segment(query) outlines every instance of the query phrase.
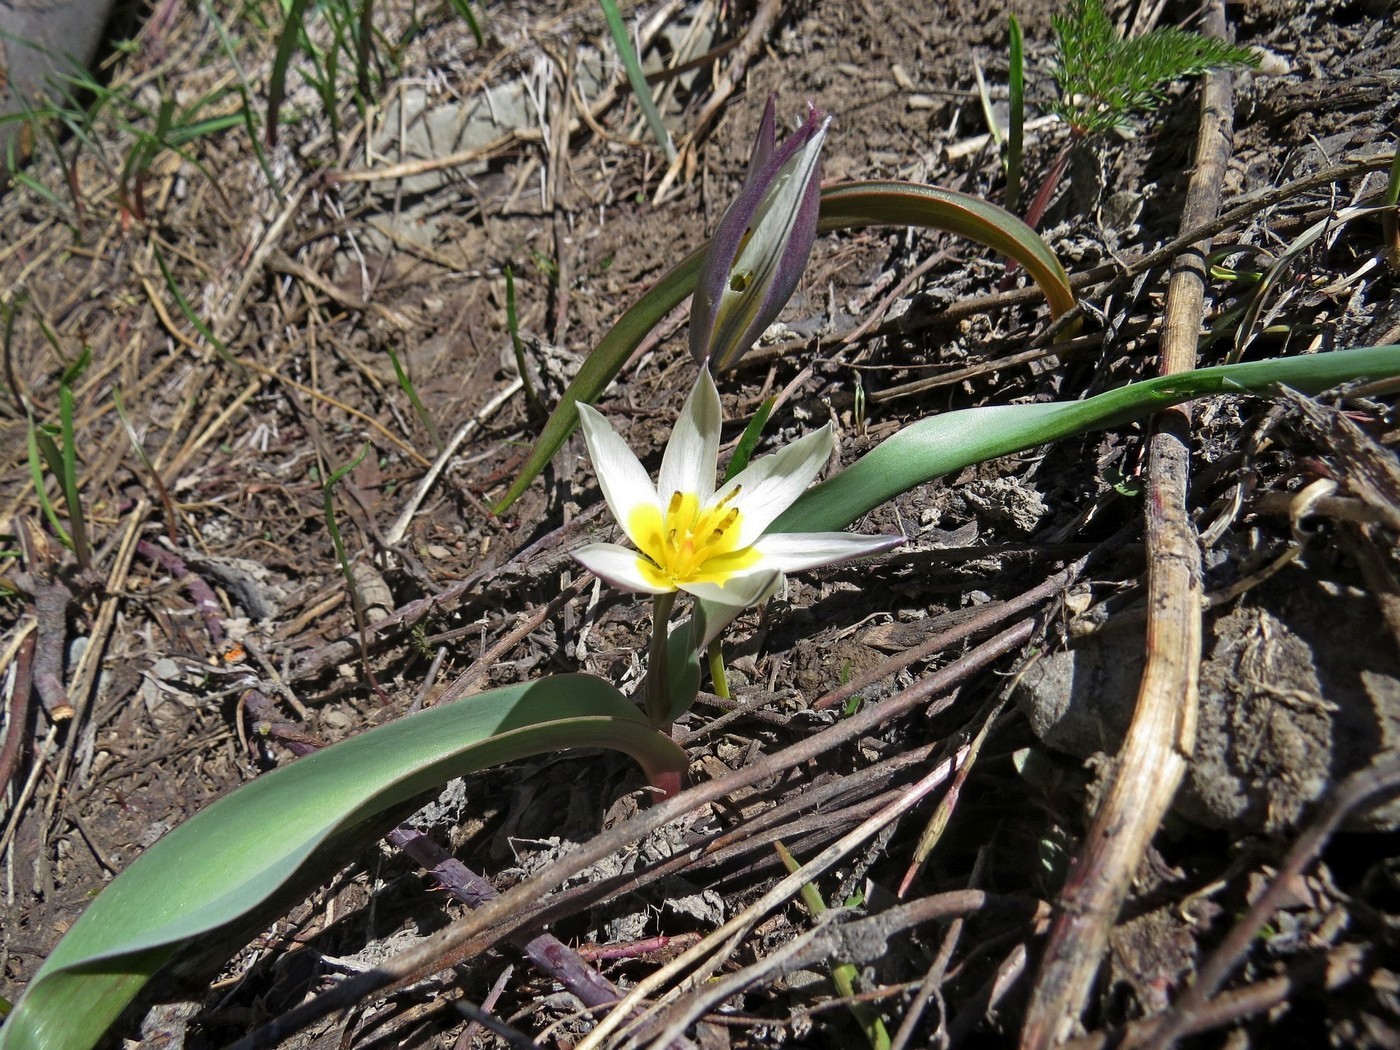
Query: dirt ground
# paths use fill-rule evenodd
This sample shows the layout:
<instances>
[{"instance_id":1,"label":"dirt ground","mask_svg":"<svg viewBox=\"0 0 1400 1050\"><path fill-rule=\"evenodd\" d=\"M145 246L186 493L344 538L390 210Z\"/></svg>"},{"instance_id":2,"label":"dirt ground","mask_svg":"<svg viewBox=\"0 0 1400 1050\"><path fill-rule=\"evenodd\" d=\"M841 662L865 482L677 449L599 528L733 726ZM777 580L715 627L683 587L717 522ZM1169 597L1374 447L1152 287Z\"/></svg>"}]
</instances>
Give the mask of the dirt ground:
<instances>
[{"instance_id":1,"label":"dirt ground","mask_svg":"<svg viewBox=\"0 0 1400 1050\"><path fill-rule=\"evenodd\" d=\"M12 1002L91 897L158 836L261 771L439 698L578 669L636 688L646 650L648 606L594 584L566 552L612 531L578 437L511 508L492 514L541 426L514 387L504 272L511 267L530 372L551 400L628 303L707 236L738 186L765 98L776 90L786 128L809 100L835 117L824 152L827 181L904 178L1004 202L1006 184L976 90L975 63L1004 100L1008 11L1022 19L1032 118L1052 95L1048 5L680 1L627 8L652 68L683 64L655 83L686 162L670 173L613 60L598 5L513 0L485 8L481 45L449 5L377 4L372 83L341 70L331 119L303 53L293 63L276 143L265 146L275 7L165 6L121 12L98 94L42 134L0 198L0 295L6 308L0 497L9 563L4 578L3 995ZM784 962L779 953L814 922L797 898L759 916L714 972L753 974L687 1030L690 1046L860 1045L864 1037L827 964L854 961L858 1003L911 1046L1013 1046L1051 989L1042 955L1112 779L1145 659L1149 430L1132 424L984 464L909 492L858 527L905 534L907 545L871 563L803 574L727 637L734 701L705 694L679 728L701 785L806 743L806 757L724 797L571 883L549 927L625 991L760 897L783 874L774 840L808 861L941 766L946 773L924 801L843 857L817 885L826 902L860 901L840 922L888 917L877 948L851 934L833 954ZM1190 420L1189 520L1200 540L1205 610L1198 743L1179 798L1139 860L1078 1019L1086 1047L1171 1010L1252 905L1270 893L1266 924L1185 1020L1197 1046L1400 1046L1400 865L1386 792L1345 809L1358 770L1392 778L1400 741L1400 426L1385 390L1318 399L1221 397L1198 403ZM1158 373L1167 267L1124 278L1127 266L1181 233L1200 115L1199 84L1182 84L1150 120L1081 150L1041 227L1086 304L1082 335L1054 343L1044 303L992 253L941 233L881 228L821 236L782 330L719 383L729 420L745 420L768 393L787 390L769 445L833 420L845 463L915 419L952 408L1080 397ZM1400 305L1374 213L1334 225L1261 293L1253 280L1314 224L1381 191L1400 122L1400 29L1392 2L1251 2L1229 7L1231 33L1266 53L1261 70L1235 74L1220 210L1264 201L1214 236L1222 266L1207 282L1200 363L1224 362L1247 324L1246 358L1400 342ZM162 1045L223 1046L469 914L409 852L367 836L361 856L195 989L162 981L118 1035ZM471 776L412 823L502 892L636 810L641 776L618 756L573 751ZM466 959L282 1036L284 1046L507 1046L455 1008L469 1002L544 1045L573 1046L592 1025L575 997L500 937ZM641 349L598 404L653 467L692 373L682 310ZM73 385L76 467L91 558L82 566L42 512L30 467L28 418L59 425L61 373L87 350L91 360ZM323 508L324 479L365 451L331 501L365 607L359 628ZM1028 134L1025 183L1031 192L1068 138L1056 122ZM840 710L903 711L838 744ZM180 138L156 126L167 99L180 122L235 118ZM468 431L420 502L417 491L448 439ZM682 1007L707 982L664 984ZM315 16L310 39L333 50L325 17ZM1163 25L1193 15L1179 3L1157 11Z\"/></svg>"}]
</instances>

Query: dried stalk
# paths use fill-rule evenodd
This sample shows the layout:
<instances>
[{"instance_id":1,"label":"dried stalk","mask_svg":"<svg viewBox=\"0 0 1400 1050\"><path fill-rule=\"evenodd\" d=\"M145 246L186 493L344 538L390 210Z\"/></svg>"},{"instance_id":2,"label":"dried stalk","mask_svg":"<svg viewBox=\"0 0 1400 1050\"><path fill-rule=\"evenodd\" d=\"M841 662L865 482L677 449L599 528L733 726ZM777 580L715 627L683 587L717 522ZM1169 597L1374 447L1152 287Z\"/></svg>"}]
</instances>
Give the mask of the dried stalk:
<instances>
[{"instance_id":1,"label":"dried stalk","mask_svg":"<svg viewBox=\"0 0 1400 1050\"><path fill-rule=\"evenodd\" d=\"M1173 799L1194 747L1201 652L1203 592L1199 545L1187 512L1191 415L1188 404L1161 414L1150 439L1145 534L1148 562L1147 658L1133 719L1106 792L1060 896L1060 914L1052 927L1030 1002L1021 1041L1022 1050L1046 1050L1070 1037L1085 1005L1113 925L1151 841ZM1232 134L1232 77L1220 72L1206 77L1193 173L1181 228L1196 228L1216 215ZM1160 373L1171 374L1194 368L1203 310L1204 275L1209 242L1200 242L1176 258L1168 285ZM1215 0L1204 31L1218 37L1224 35L1223 5Z\"/></svg>"}]
</instances>

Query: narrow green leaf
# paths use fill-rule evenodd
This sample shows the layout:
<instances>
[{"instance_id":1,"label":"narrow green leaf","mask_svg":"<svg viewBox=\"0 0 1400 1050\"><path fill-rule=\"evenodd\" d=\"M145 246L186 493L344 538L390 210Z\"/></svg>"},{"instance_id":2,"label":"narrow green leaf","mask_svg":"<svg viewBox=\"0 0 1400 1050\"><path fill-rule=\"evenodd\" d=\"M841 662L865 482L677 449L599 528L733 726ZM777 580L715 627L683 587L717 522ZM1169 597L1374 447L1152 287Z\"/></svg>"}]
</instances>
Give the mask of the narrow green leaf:
<instances>
[{"instance_id":1,"label":"narrow green leaf","mask_svg":"<svg viewBox=\"0 0 1400 1050\"><path fill-rule=\"evenodd\" d=\"M534 386L528 371L524 344L520 335L513 269L508 265L503 269L506 282L506 319L517 369L530 413L542 418L547 414L544 404Z\"/></svg>"},{"instance_id":2,"label":"narrow green leaf","mask_svg":"<svg viewBox=\"0 0 1400 1050\"><path fill-rule=\"evenodd\" d=\"M402 817L408 804L455 776L538 753L573 747L608 747L632 755L651 777L685 770L686 756L669 738L649 726L634 705L604 680L585 675L562 675L537 682L500 689L402 718L264 774L209 806L159 840L100 892L39 970L0 1031L0 1050L43 1050L92 1047L152 976L170 964L183 975L207 976L278 914L364 849L377 830Z\"/></svg>"},{"instance_id":3,"label":"narrow green leaf","mask_svg":"<svg viewBox=\"0 0 1400 1050\"><path fill-rule=\"evenodd\" d=\"M919 421L894 435L846 469L809 490L769 527L769 532L817 532L842 530L876 507L914 487L979 462L1022 451L1077 434L1142 419L1166 407L1216 393L1268 394L1280 384L1311 394L1360 379L1400 378L1400 344L1237 364L1215 366L1136 383L1080 401L984 407L953 411ZM671 634L673 667L685 659L679 643L700 631L706 645L728 621L724 606L697 600L691 620L680 624Z\"/></svg>"},{"instance_id":4,"label":"narrow green leaf","mask_svg":"<svg viewBox=\"0 0 1400 1050\"><path fill-rule=\"evenodd\" d=\"M1024 140L1024 57L1023 36L1019 21L1013 13L1008 16L1009 52L1009 123L1005 162L1007 185L1005 201L1007 210L1015 213L1019 206Z\"/></svg>"},{"instance_id":5,"label":"narrow green leaf","mask_svg":"<svg viewBox=\"0 0 1400 1050\"><path fill-rule=\"evenodd\" d=\"M81 568L88 569L91 565L91 555L80 497L77 476L74 422L75 409L73 386L86 368L90 360L90 348L85 347L78 359L64 371L60 384L60 430L63 443L59 479L65 501L74 551Z\"/></svg>"},{"instance_id":6,"label":"narrow green leaf","mask_svg":"<svg viewBox=\"0 0 1400 1050\"><path fill-rule=\"evenodd\" d=\"M1400 344L1212 367L1134 383L1081 401L982 407L944 413L912 424L833 477L809 490L769 527L772 532L816 532L842 529L874 508L917 485L986 460L1019 452L1073 435L1140 419L1164 408L1213 393L1266 393L1278 383L1312 394L1360 378L1380 379L1400 376Z\"/></svg>"},{"instance_id":7,"label":"narrow green leaf","mask_svg":"<svg viewBox=\"0 0 1400 1050\"><path fill-rule=\"evenodd\" d=\"M287 73L299 36L303 29L303 22L307 11L309 0L292 0L287 9L283 28L279 36L267 90L268 108L266 134L268 146L275 145L279 126L280 111L285 95Z\"/></svg>"},{"instance_id":8,"label":"narrow green leaf","mask_svg":"<svg viewBox=\"0 0 1400 1050\"><path fill-rule=\"evenodd\" d=\"M515 502L577 427L579 402L594 403L652 329L693 291L704 250L703 245L687 256L667 273L624 313L588 356L556 405L519 475L505 495L493 508L498 515Z\"/></svg>"},{"instance_id":9,"label":"narrow green leaf","mask_svg":"<svg viewBox=\"0 0 1400 1050\"><path fill-rule=\"evenodd\" d=\"M152 242L152 251L167 287L187 321L211 344L222 359L233 367L240 376L246 375L246 369L231 353L199 316L181 291L158 246Z\"/></svg>"},{"instance_id":10,"label":"narrow green leaf","mask_svg":"<svg viewBox=\"0 0 1400 1050\"><path fill-rule=\"evenodd\" d=\"M997 206L963 194L922 185L893 182L861 182L823 190L818 232L873 225L920 226L946 230L993 248L1020 263L1039 285L1056 317L1075 304L1066 274L1047 244L1021 220ZM702 245L679 262L626 311L588 357L555 408L515 482L493 509L499 514L512 505L549 462L577 425L577 403L594 403L653 327L693 291L706 245Z\"/></svg>"},{"instance_id":11,"label":"narrow green leaf","mask_svg":"<svg viewBox=\"0 0 1400 1050\"><path fill-rule=\"evenodd\" d=\"M643 111L649 128L664 152L669 163L674 162L677 154L674 145L658 111L638 58L615 0L599 0L613 40L625 68L634 94Z\"/></svg>"},{"instance_id":12,"label":"narrow green leaf","mask_svg":"<svg viewBox=\"0 0 1400 1050\"><path fill-rule=\"evenodd\" d=\"M770 396L764 400L745 429L738 442L726 468L722 484L726 484L748 466L776 402L776 397Z\"/></svg>"},{"instance_id":13,"label":"narrow green leaf","mask_svg":"<svg viewBox=\"0 0 1400 1050\"><path fill-rule=\"evenodd\" d=\"M869 1003L852 1002L849 1009L864 1031L872 1050L888 1050L892 1043L880 1016ZM832 961L830 966L833 983L839 995L852 1001L857 993L858 970L852 963ZM800 892L805 906L814 922L827 913L828 908L817 887L810 881L802 885ZM801 866L782 841L774 841L774 848L789 874L795 874Z\"/></svg>"},{"instance_id":14,"label":"narrow green leaf","mask_svg":"<svg viewBox=\"0 0 1400 1050\"><path fill-rule=\"evenodd\" d=\"M484 44L484 36L479 21L472 10L468 0L448 0L455 12L466 22L478 48Z\"/></svg>"},{"instance_id":15,"label":"narrow green leaf","mask_svg":"<svg viewBox=\"0 0 1400 1050\"><path fill-rule=\"evenodd\" d=\"M323 512L339 565L351 591L351 595L358 607L359 598L348 556L338 524L334 507L334 491L339 482L362 462L371 447L367 442L352 460L333 470L323 485Z\"/></svg>"},{"instance_id":16,"label":"narrow green leaf","mask_svg":"<svg viewBox=\"0 0 1400 1050\"><path fill-rule=\"evenodd\" d=\"M51 437L42 431L31 415L27 425L27 450L31 481L43 512L61 543L72 549L73 543L47 493L44 471L45 463L49 464L49 471L57 476L53 464L59 464L61 470L61 457Z\"/></svg>"},{"instance_id":17,"label":"narrow green leaf","mask_svg":"<svg viewBox=\"0 0 1400 1050\"><path fill-rule=\"evenodd\" d=\"M425 426L436 448L440 453L444 446L439 432L430 414L418 394L411 378L402 364L397 353L392 346L386 346L386 350L393 366L399 386L409 399L411 404L421 423Z\"/></svg>"}]
</instances>

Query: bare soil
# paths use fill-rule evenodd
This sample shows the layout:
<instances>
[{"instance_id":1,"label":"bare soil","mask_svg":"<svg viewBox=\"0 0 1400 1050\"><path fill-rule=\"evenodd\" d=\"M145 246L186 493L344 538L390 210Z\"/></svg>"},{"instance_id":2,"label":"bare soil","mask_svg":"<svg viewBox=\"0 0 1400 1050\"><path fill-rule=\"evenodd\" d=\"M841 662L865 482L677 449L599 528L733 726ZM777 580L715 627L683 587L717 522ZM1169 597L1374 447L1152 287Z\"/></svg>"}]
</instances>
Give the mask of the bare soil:
<instances>
[{"instance_id":1,"label":"bare soil","mask_svg":"<svg viewBox=\"0 0 1400 1050\"><path fill-rule=\"evenodd\" d=\"M11 557L4 584L3 995L12 1001L94 894L162 833L263 770L440 698L577 669L637 687L649 629L647 606L594 584L566 552L612 531L577 437L514 506L491 514L541 426L512 386L504 269L512 267L531 374L550 400L624 307L707 235L739 184L765 96L776 91L789 127L806 99L836 115L824 157L827 180L908 178L1003 201L1006 185L975 89L974 60L996 93L1006 80L1006 13L1023 20L1033 117L1052 93L1046 4L666 4L650 63L672 61L693 26L717 47L763 18L762 44L674 180L608 52L598 6L527 0L487 9L481 47L447 7L377 5L380 72L363 109L346 79L332 121L297 59L276 143L257 150L243 122L146 151L163 98L207 116L266 111L275 38L241 12L190 7L128 13L79 132L55 124L0 198L0 300L6 304L0 512ZM614 949L595 965L625 990L750 903L782 874L774 839L806 861L949 758L957 775L818 883L829 904L860 899L848 922L889 913L897 894L945 911L892 924L876 949L845 941L863 1001L916 1045L1011 1046L1022 1030L1044 940L1131 713L1143 654L1145 427L1127 426L982 465L915 489L859 526L906 535L905 547L872 563L800 575L767 608L739 619L726 643L734 702L707 694L680 726L696 782L708 782L840 725L819 699L860 679L850 710L921 693L908 713L698 812L672 843L685 863L635 848L579 888L549 929L570 946ZM1181 798L1142 859L1080 1020L1085 1033L1112 1033L1169 1009L1351 775L1395 759L1400 733L1400 466L1393 396L1356 390L1312 405L1224 396L1194 408L1190 513L1204 555L1206 615L1200 743ZM942 234L879 229L823 236L781 331L720 382L732 438L766 394L788 390L765 448L833 420L845 463L912 420L952 408L1078 397L1157 373L1166 269L1121 281L1121 267L1178 235L1200 113L1196 86L1184 84L1138 131L1083 148L1041 227L1086 303L1084 334L1054 343L1045 306L990 252ZM1232 4L1231 32L1268 52L1264 70L1236 74L1223 210L1334 167L1347 171L1280 197L1214 237L1221 261L1248 275L1276 261L1309 226L1381 190L1400 117L1400 33L1391 3ZM1400 1046L1396 806L1366 804L1320 841L1219 994L1192 1015L1200 1046ZM466 914L408 854L367 837L362 856L196 989L160 982L118 1035L192 1046L225 1045ZM641 777L619 757L574 751L471 776L417 825L502 891L637 808ZM477 1003L527 1037L569 1047L590 1027L577 1000L502 941L431 976L285 1035L284 1046L504 1045L453 1007ZM1400 310L1376 215L1336 224L1262 293L1247 358L1400 342ZM695 1046L860 1045L864 1036L829 980L831 956L788 969L776 962L688 1031ZM626 367L599 405L653 466L692 375L682 311ZM29 469L28 417L58 426L61 373L87 349L92 359L74 386L77 469L91 558L83 567L42 512ZM1258 283L1215 273L1208 284L1200 363L1225 361ZM668 122L685 142L742 47L662 83ZM813 923L797 900L760 918L718 973L768 959ZM365 452L332 499L365 608L358 624L323 511L323 480ZM1068 139L1054 124L1028 139L1028 193ZM472 420L473 430L395 536L442 442ZM967 654L1020 626L1024 632L971 667ZM1000 608L1065 572L1040 600Z\"/></svg>"}]
</instances>

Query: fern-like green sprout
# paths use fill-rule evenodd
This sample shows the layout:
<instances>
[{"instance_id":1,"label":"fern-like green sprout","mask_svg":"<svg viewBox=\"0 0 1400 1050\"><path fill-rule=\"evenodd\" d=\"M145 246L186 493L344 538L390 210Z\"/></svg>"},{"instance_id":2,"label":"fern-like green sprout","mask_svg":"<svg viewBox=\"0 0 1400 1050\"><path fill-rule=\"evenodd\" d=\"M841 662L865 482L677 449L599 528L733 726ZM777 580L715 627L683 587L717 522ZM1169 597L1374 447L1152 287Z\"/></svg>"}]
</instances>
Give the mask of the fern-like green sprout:
<instances>
[{"instance_id":1,"label":"fern-like green sprout","mask_svg":"<svg viewBox=\"0 0 1400 1050\"><path fill-rule=\"evenodd\" d=\"M1133 117L1158 107L1175 81L1214 69L1235 66L1257 66L1258 60L1251 50L1175 27L1162 27L1130 40L1120 37L1101 0L1071 0L1063 13L1051 18L1057 37L1058 53L1053 75L1061 97L1049 107L1081 136L1132 126Z\"/></svg>"}]
</instances>

